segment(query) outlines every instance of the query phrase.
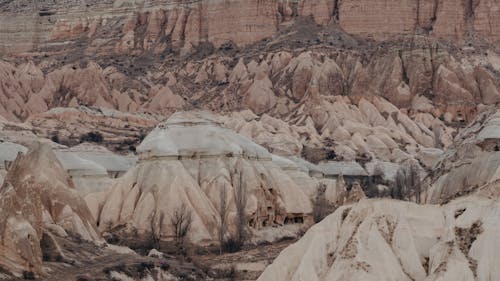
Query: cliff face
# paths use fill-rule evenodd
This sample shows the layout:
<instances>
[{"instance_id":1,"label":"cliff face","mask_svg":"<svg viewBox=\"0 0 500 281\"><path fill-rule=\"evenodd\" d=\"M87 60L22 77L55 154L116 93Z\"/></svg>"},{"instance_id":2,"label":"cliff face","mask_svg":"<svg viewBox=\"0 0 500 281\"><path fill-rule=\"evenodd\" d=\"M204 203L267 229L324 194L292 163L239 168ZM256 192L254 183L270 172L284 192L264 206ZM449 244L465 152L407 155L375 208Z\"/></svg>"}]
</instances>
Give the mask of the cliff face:
<instances>
[{"instance_id":1,"label":"cliff face","mask_svg":"<svg viewBox=\"0 0 500 281\"><path fill-rule=\"evenodd\" d=\"M28 1L16 1L0 4L0 53L17 53L39 49L56 49L69 44L88 44L87 52L128 52L139 49L161 52L173 47L189 48L204 42L211 42L217 47L229 42L240 45L252 43L275 34L281 24L297 16L312 16L318 24L325 25L332 21L337 22L346 32L376 39L386 39L394 35L423 34L448 39L461 39L468 33L474 33L494 42L500 40L500 3L496 0L453 0L449 1L437 0L402 1L386 0L305 0L298 1L284 0L233 0L229 1L211 0L188 1L182 0L155 1L115 0L83 3L72 1L59 2L37 1L36 5Z\"/></svg>"},{"instance_id":2,"label":"cliff face","mask_svg":"<svg viewBox=\"0 0 500 281\"><path fill-rule=\"evenodd\" d=\"M438 0L401 1L381 0L377 1L361 0L344 0L339 3L339 17L340 25L348 32L379 38L393 35L418 33L431 35L439 38L454 39L462 39L466 32L475 32L484 37L494 41L499 39L500 15L499 11L500 5L499 1L455 0L448 1Z\"/></svg>"}]
</instances>

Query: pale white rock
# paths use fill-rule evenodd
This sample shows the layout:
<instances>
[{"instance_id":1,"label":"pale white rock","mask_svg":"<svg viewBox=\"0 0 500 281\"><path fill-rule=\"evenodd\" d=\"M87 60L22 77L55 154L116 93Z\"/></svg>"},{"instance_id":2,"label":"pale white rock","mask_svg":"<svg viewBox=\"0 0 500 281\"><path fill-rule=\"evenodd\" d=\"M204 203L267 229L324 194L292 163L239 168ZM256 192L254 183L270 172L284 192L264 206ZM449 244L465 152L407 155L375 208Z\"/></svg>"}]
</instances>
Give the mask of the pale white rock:
<instances>
[{"instance_id":1,"label":"pale white rock","mask_svg":"<svg viewBox=\"0 0 500 281\"><path fill-rule=\"evenodd\" d=\"M434 177L430 178L427 182L429 187L426 196L426 202L437 203L446 202L456 197L461 194L468 193L481 188L498 180L500 173L500 152L497 151L500 138L500 132L499 128L500 120L500 116L497 105L484 108L478 115L474 121L465 128L456 136L454 145L445 150L433 168L436 172Z\"/></svg>"},{"instance_id":2,"label":"pale white rock","mask_svg":"<svg viewBox=\"0 0 500 281\"><path fill-rule=\"evenodd\" d=\"M455 200L444 206L434 205L419 205L412 203L383 199L363 200L358 203L342 207L313 227L296 243L286 248L270 266L259 277L258 281L340 280L415 280L436 281L473 280L475 275L482 280L496 280L500 278L500 272L494 264L499 263L500 237L496 233L500 224L500 202L498 197L491 199L479 196L470 196ZM470 247L462 242L472 238ZM473 266L468 260L476 261L478 266Z\"/></svg>"},{"instance_id":3,"label":"pale white rock","mask_svg":"<svg viewBox=\"0 0 500 281\"><path fill-rule=\"evenodd\" d=\"M99 226L103 231L119 224L126 224L130 232L137 230L139 234L151 232L153 224L154 229L162 229L161 237L167 239L171 236L170 215L183 203L193 214L193 223L188 237L192 242L201 244L214 242L217 236L217 223L220 211L220 198L221 190L226 189L229 207L229 234L235 231L234 221L236 212L234 200L236 190L242 183L247 199L245 211L248 216L251 229L263 229L270 227L279 231L280 226L299 217L305 226L310 223L312 208L307 186L301 186L293 179L302 178L301 183L316 184L315 180L307 181L309 176L298 169L294 163L289 160L276 157L274 163L271 155L265 148L238 134L222 126L219 117L204 111L191 111L176 113L155 128L144 140L138 148L139 162L114 184L105 201L99 216ZM293 173L287 174L286 169L293 169Z\"/></svg>"},{"instance_id":4,"label":"pale white rock","mask_svg":"<svg viewBox=\"0 0 500 281\"><path fill-rule=\"evenodd\" d=\"M434 106L432 105L431 101L424 96L415 96L413 99L412 104L412 108L414 111L423 112L431 112L434 110Z\"/></svg>"},{"instance_id":5,"label":"pale white rock","mask_svg":"<svg viewBox=\"0 0 500 281\"><path fill-rule=\"evenodd\" d=\"M83 196L89 193L98 192L107 189L112 183L105 168L95 162L80 157L78 153L67 151L56 151L56 156L71 177L79 193Z\"/></svg>"},{"instance_id":6,"label":"pale white rock","mask_svg":"<svg viewBox=\"0 0 500 281\"><path fill-rule=\"evenodd\" d=\"M416 157L423 165L425 167L428 169L432 169L439 159L442 156L443 152L441 149L435 148L421 148L417 154L416 153Z\"/></svg>"},{"instance_id":7,"label":"pale white rock","mask_svg":"<svg viewBox=\"0 0 500 281\"><path fill-rule=\"evenodd\" d=\"M368 122L373 126L383 126L386 122L385 118L383 117L375 106L364 98L362 98L359 103L358 105L360 110L365 117Z\"/></svg>"}]
</instances>

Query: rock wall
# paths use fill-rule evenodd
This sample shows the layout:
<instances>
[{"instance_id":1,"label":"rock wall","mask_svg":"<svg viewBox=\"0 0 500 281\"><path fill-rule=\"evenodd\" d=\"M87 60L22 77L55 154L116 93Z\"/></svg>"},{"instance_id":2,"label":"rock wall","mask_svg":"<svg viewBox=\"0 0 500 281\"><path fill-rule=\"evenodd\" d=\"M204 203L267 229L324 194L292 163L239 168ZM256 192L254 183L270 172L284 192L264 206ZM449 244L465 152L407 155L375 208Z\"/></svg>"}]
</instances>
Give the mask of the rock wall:
<instances>
[{"instance_id":1,"label":"rock wall","mask_svg":"<svg viewBox=\"0 0 500 281\"><path fill-rule=\"evenodd\" d=\"M306 0L298 1L280 0L250 1L234 0L229 1L211 0L185 1L174 0L166 1L126 1L119 0L85 5L71 1L56 4L43 2L36 4L29 2L22 4L7 3L0 6L0 53L16 53L34 50L41 47L51 47L49 42L60 42L64 44L76 39L88 41L92 51L126 51L131 48L154 49L158 52L166 49L171 43L178 47L188 47L207 41L217 46L230 41L238 45L253 43L276 33L279 24L298 16L313 16L317 24L326 25L334 18L346 32L376 39L382 39L395 35L420 33L450 39L461 39L467 31L475 31L482 36L493 41L500 39L500 5L497 0L469 1L455 0L450 1L434 0L406 1L384 0ZM103 49L103 44L108 46Z\"/></svg>"}]
</instances>

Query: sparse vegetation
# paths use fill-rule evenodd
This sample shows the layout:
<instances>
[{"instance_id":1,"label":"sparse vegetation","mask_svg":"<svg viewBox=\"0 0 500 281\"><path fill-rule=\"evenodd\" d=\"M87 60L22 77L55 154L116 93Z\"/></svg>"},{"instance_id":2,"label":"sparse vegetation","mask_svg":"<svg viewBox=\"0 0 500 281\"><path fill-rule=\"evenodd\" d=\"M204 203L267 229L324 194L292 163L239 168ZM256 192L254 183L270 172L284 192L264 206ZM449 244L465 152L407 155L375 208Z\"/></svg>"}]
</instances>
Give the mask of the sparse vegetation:
<instances>
[{"instance_id":1,"label":"sparse vegetation","mask_svg":"<svg viewBox=\"0 0 500 281\"><path fill-rule=\"evenodd\" d=\"M235 190L235 200L237 216L236 217L236 222L237 232L234 241L233 249L237 251L241 249L245 242L246 238L246 233L247 217L245 213L245 209L247 202L246 186L243 183L242 171L241 173L240 171L239 176L238 184Z\"/></svg>"},{"instance_id":2,"label":"sparse vegetation","mask_svg":"<svg viewBox=\"0 0 500 281\"><path fill-rule=\"evenodd\" d=\"M227 196L227 192L225 184L220 191L219 197L220 201L219 210L219 221L218 230L219 254L223 254L224 247L225 237L227 229L227 215L228 211Z\"/></svg>"},{"instance_id":3,"label":"sparse vegetation","mask_svg":"<svg viewBox=\"0 0 500 281\"><path fill-rule=\"evenodd\" d=\"M366 196L370 198L379 197L383 197L389 195L384 192L382 192L378 189L377 185L380 184L387 184L383 179L384 174L383 170L379 165L375 165L373 172L368 178L368 182L367 187L365 191Z\"/></svg>"},{"instance_id":4,"label":"sparse vegetation","mask_svg":"<svg viewBox=\"0 0 500 281\"><path fill-rule=\"evenodd\" d=\"M168 271L170 267L170 265L166 262L162 262L160 266L161 270L166 271Z\"/></svg>"},{"instance_id":5,"label":"sparse vegetation","mask_svg":"<svg viewBox=\"0 0 500 281\"><path fill-rule=\"evenodd\" d=\"M316 223L321 221L335 210L335 207L333 203L329 202L326 198L326 186L323 184L317 188L315 197L313 201L313 218Z\"/></svg>"},{"instance_id":6,"label":"sparse vegetation","mask_svg":"<svg viewBox=\"0 0 500 281\"><path fill-rule=\"evenodd\" d=\"M419 171L419 167L417 163L408 161L403 164L398 170L396 174L395 180L391 189L391 196L394 198L409 201L414 197L416 203L420 203L422 187L422 184Z\"/></svg>"},{"instance_id":7,"label":"sparse vegetation","mask_svg":"<svg viewBox=\"0 0 500 281\"><path fill-rule=\"evenodd\" d=\"M161 237L163 232L163 225L165 216L164 212L159 212L158 224L156 224L156 213L155 215L151 217L150 226L151 224L151 244L152 242L151 248L159 248L160 246Z\"/></svg>"},{"instance_id":8,"label":"sparse vegetation","mask_svg":"<svg viewBox=\"0 0 500 281\"><path fill-rule=\"evenodd\" d=\"M180 206L175 209L170 220L170 224L174 232L174 235L176 246L179 250L184 247L184 241L191 227L192 221L192 211L188 210L186 205L183 202Z\"/></svg>"}]
</instances>

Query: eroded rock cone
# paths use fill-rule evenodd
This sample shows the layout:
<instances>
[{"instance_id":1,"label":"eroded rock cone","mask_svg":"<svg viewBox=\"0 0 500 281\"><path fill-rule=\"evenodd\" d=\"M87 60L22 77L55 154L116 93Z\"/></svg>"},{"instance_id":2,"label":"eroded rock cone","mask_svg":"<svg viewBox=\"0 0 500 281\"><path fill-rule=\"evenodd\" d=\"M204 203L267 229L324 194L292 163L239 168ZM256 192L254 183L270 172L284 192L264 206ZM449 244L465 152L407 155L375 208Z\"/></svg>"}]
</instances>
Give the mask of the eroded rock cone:
<instances>
[{"instance_id":1,"label":"eroded rock cone","mask_svg":"<svg viewBox=\"0 0 500 281\"><path fill-rule=\"evenodd\" d=\"M27 272L31 272L36 275L43 274L42 261L43 250L40 243L47 229L54 229L60 235L70 235L77 236L85 240L96 241L100 239L94 220L84 201L74 189L71 180L48 145L36 145L25 155L20 153L11 166L0 189L0 266L15 275L19 276Z\"/></svg>"},{"instance_id":2,"label":"eroded rock cone","mask_svg":"<svg viewBox=\"0 0 500 281\"><path fill-rule=\"evenodd\" d=\"M191 241L196 243L209 242L216 240L221 207L221 191L227 201L228 211L228 234L234 232L235 226L237 189L242 188L246 197L245 214L248 219L247 225L252 229L259 229L270 226L280 226L290 223L306 224L311 221L312 204L305 192L306 188L295 183L290 176L271 161L271 154L264 148L244 137L222 126L213 115L207 112L177 112L159 125L147 136L138 148L139 156L139 163L118 180L103 203L101 212L95 216L99 218L99 228L104 231L120 225L127 225L131 233L148 234L153 233L166 239L174 234L170 222L176 208L183 204L192 212L193 220L188 236Z\"/></svg>"}]
</instances>

